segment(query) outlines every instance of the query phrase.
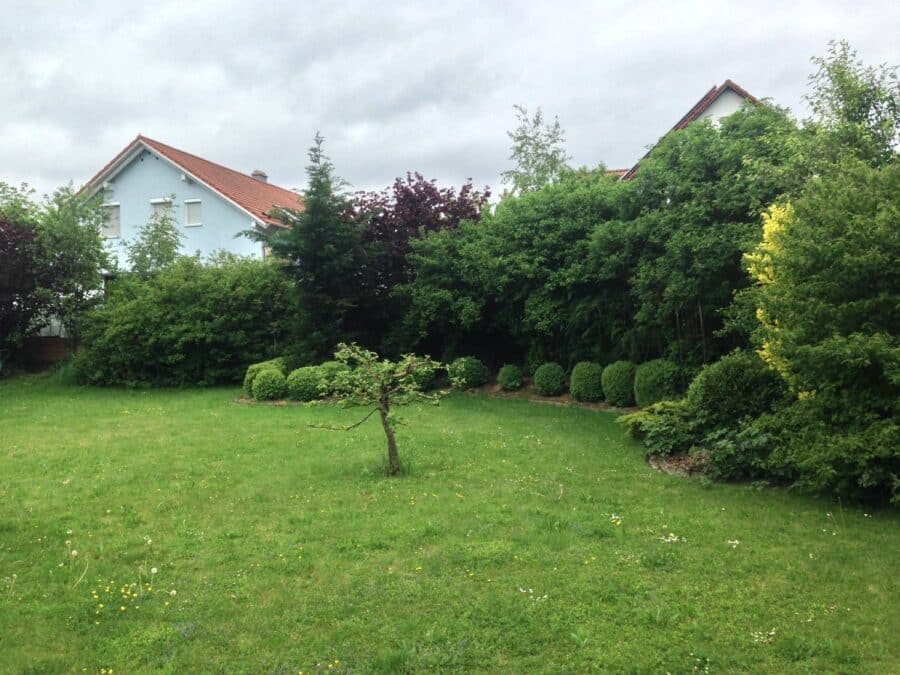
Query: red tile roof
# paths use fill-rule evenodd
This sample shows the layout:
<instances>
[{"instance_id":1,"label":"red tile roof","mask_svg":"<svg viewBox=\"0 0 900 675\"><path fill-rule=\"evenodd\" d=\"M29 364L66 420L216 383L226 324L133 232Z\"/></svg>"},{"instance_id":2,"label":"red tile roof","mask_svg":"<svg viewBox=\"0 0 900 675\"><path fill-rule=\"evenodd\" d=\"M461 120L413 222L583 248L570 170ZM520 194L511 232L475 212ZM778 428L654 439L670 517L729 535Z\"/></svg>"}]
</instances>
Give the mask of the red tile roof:
<instances>
[{"instance_id":1,"label":"red tile roof","mask_svg":"<svg viewBox=\"0 0 900 675\"><path fill-rule=\"evenodd\" d=\"M293 191L255 179L249 175L238 172L139 134L135 139L118 154L88 182L87 186L91 187L138 145L142 145L164 157L259 220L270 225L283 226L283 224L268 215L275 207L303 209L302 198Z\"/></svg>"},{"instance_id":2,"label":"red tile roof","mask_svg":"<svg viewBox=\"0 0 900 675\"><path fill-rule=\"evenodd\" d=\"M691 123L700 118L712 104L716 100L726 91L730 90L753 103L759 101L748 92L730 79L726 79L722 85L712 87L667 133L685 128ZM634 177L639 170L639 162L622 174L623 181ZM652 148L641 158L644 159L652 152Z\"/></svg>"}]
</instances>

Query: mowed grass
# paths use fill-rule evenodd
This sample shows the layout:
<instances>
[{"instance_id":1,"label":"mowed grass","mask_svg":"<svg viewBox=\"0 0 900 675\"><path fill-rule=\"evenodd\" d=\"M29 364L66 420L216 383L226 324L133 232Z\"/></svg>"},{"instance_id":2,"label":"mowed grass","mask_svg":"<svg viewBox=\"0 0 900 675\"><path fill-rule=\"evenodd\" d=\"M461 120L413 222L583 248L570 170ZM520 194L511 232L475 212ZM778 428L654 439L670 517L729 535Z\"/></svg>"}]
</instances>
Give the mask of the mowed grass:
<instances>
[{"instance_id":1,"label":"mowed grass","mask_svg":"<svg viewBox=\"0 0 900 675\"><path fill-rule=\"evenodd\" d=\"M389 480L381 475L384 438L375 418L351 433L308 428L309 423L348 424L360 413L328 405L312 407L238 404L238 389L163 391L102 390L58 386L45 376L0 382L0 670L7 672L240 672L263 673L465 670L504 672L692 672L897 672L900 668L898 570L900 535L897 515L774 490L681 479L652 471L609 413L455 394L439 406L409 407L398 438L408 474Z\"/></svg>"}]
</instances>

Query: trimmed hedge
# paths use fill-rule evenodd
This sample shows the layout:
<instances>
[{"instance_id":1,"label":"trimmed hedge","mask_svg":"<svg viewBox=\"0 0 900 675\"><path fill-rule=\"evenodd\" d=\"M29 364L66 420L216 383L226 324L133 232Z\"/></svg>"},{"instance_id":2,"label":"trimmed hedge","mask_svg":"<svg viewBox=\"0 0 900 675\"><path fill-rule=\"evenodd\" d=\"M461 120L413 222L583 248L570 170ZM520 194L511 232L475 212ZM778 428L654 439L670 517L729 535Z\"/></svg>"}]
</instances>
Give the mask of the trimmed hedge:
<instances>
[{"instance_id":1,"label":"trimmed hedge","mask_svg":"<svg viewBox=\"0 0 900 675\"><path fill-rule=\"evenodd\" d=\"M702 369L689 386L686 397L686 401L691 417L700 428L711 429L716 427L729 426L747 416L755 417L770 410L772 406L785 392L784 382L775 371L770 369L755 352L736 350Z\"/></svg>"},{"instance_id":2,"label":"trimmed hedge","mask_svg":"<svg viewBox=\"0 0 900 675\"><path fill-rule=\"evenodd\" d=\"M565 392L566 388L566 380L565 371L558 363L550 362L542 365L535 371L534 380L535 389L540 395L549 396L556 396Z\"/></svg>"},{"instance_id":3,"label":"trimmed hedge","mask_svg":"<svg viewBox=\"0 0 900 675\"><path fill-rule=\"evenodd\" d=\"M599 364L592 362L584 361L578 363L573 369L570 378L570 392L575 400L585 402L596 402L602 400L603 396L602 379L603 368Z\"/></svg>"},{"instance_id":4,"label":"trimmed hedge","mask_svg":"<svg viewBox=\"0 0 900 675\"><path fill-rule=\"evenodd\" d=\"M634 399L637 405L643 408L663 400L668 400L676 397L678 393L678 367L670 361L663 359L655 359L639 365L635 371L634 384Z\"/></svg>"},{"instance_id":5,"label":"trimmed hedge","mask_svg":"<svg viewBox=\"0 0 900 675\"><path fill-rule=\"evenodd\" d=\"M259 372L253 380L252 388L253 396L258 400L263 401L276 400L284 397L286 388L286 380L283 374L279 370L270 367Z\"/></svg>"},{"instance_id":6,"label":"trimmed hedge","mask_svg":"<svg viewBox=\"0 0 900 675\"><path fill-rule=\"evenodd\" d=\"M634 381L636 368L635 364L629 361L617 361L604 368L601 379L605 399L611 405L621 407L628 407L634 405Z\"/></svg>"},{"instance_id":7,"label":"trimmed hedge","mask_svg":"<svg viewBox=\"0 0 900 675\"><path fill-rule=\"evenodd\" d=\"M500 369L497 376L497 382L502 390L507 391L513 391L521 389L523 385L523 373L522 369L515 365L506 364Z\"/></svg>"},{"instance_id":8,"label":"trimmed hedge","mask_svg":"<svg viewBox=\"0 0 900 675\"><path fill-rule=\"evenodd\" d=\"M277 358L257 363L251 365L247 368L243 382L243 388L247 395L252 395L252 387L253 381L259 372L265 369L274 369L285 375L285 365L284 358Z\"/></svg>"},{"instance_id":9,"label":"trimmed hedge","mask_svg":"<svg viewBox=\"0 0 900 675\"><path fill-rule=\"evenodd\" d=\"M286 382L287 396L293 400L302 401L311 401L321 398L320 385L322 379L322 375L319 367L313 366L307 366L296 369L290 373Z\"/></svg>"},{"instance_id":10,"label":"trimmed hedge","mask_svg":"<svg viewBox=\"0 0 900 675\"><path fill-rule=\"evenodd\" d=\"M453 361L450 365L448 369L450 376L455 388L465 390L482 386L487 383L489 376L488 369L482 361L474 357L460 357Z\"/></svg>"}]
</instances>

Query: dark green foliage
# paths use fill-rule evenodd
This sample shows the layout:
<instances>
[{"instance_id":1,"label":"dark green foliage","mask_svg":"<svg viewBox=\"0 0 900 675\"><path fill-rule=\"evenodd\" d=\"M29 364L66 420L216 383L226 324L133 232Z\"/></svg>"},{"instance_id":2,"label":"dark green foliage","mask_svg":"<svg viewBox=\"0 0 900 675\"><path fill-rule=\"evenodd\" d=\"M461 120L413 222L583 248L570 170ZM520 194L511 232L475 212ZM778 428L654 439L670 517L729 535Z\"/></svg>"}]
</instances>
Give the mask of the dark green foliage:
<instances>
[{"instance_id":1,"label":"dark green foliage","mask_svg":"<svg viewBox=\"0 0 900 675\"><path fill-rule=\"evenodd\" d=\"M460 357L452 362L447 370L455 388L465 390L480 387L487 383L489 376L489 371L482 361L474 357Z\"/></svg>"},{"instance_id":2,"label":"dark green foliage","mask_svg":"<svg viewBox=\"0 0 900 675\"><path fill-rule=\"evenodd\" d=\"M658 402L674 398L678 393L679 370L675 364L665 359L656 359L639 365L635 371L634 386L634 400L638 406L643 408Z\"/></svg>"},{"instance_id":3,"label":"dark green foliage","mask_svg":"<svg viewBox=\"0 0 900 675\"><path fill-rule=\"evenodd\" d=\"M439 372L439 368L428 368L423 366L422 368L416 370L413 376L419 390L423 392L428 392L434 390L439 384L439 380L438 376Z\"/></svg>"},{"instance_id":4,"label":"dark green foliage","mask_svg":"<svg viewBox=\"0 0 900 675\"><path fill-rule=\"evenodd\" d=\"M791 388L794 404L778 412L774 419L784 425L774 439L773 461L796 470L802 486L817 490L827 489L839 494L887 497L900 502L900 315L897 309L900 291L900 161L877 169L852 159L810 181L800 198L767 225L766 239L751 259L751 270L760 282L755 291L761 319L758 336L764 357L776 366Z\"/></svg>"},{"instance_id":5,"label":"dark green foliage","mask_svg":"<svg viewBox=\"0 0 900 675\"><path fill-rule=\"evenodd\" d=\"M557 363L552 362L544 364L537 368L533 377L535 390L541 395L546 396L557 396L565 392L566 388L566 377L564 369Z\"/></svg>"},{"instance_id":6,"label":"dark green foliage","mask_svg":"<svg viewBox=\"0 0 900 675\"><path fill-rule=\"evenodd\" d=\"M648 449L648 454L668 455L686 452L693 444L697 437L694 431L687 408L683 400L673 401L666 400L650 405L647 409L622 416L618 420L626 429L631 437L641 440Z\"/></svg>"},{"instance_id":7,"label":"dark green foliage","mask_svg":"<svg viewBox=\"0 0 900 675\"><path fill-rule=\"evenodd\" d=\"M749 416L756 417L772 408L774 403L784 396L786 389L783 382L776 372L768 367L754 351L738 350L703 368L690 384L686 396L686 402L695 425L704 429L733 425L743 418Z\"/></svg>"},{"instance_id":8,"label":"dark green foliage","mask_svg":"<svg viewBox=\"0 0 900 675\"><path fill-rule=\"evenodd\" d=\"M253 380L252 389L253 397L258 400L263 401L276 400L284 397L286 389L286 383L285 376L278 370L274 368L268 368L260 371Z\"/></svg>"},{"instance_id":9,"label":"dark green foliage","mask_svg":"<svg viewBox=\"0 0 900 675\"><path fill-rule=\"evenodd\" d=\"M603 368L597 363L584 361L577 364L573 369L570 378L570 392L575 400L586 402L596 402L603 399L603 393L602 378Z\"/></svg>"},{"instance_id":10,"label":"dark green foliage","mask_svg":"<svg viewBox=\"0 0 900 675\"><path fill-rule=\"evenodd\" d=\"M274 263L223 257L216 265L205 265L193 258L184 258L145 280L125 275L112 282L104 304L85 318L82 344L73 362L82 379L91 384L147 384L169 386L238 383L245 374L246 362L260 361L278 352L284 336L283 321L288 312L288 283Z\"/></svg>"},{"instance_id":11,"label":"dark green foliage","mask_svg":"<svg viewBox=\"0 0 900 675\"><path fill-rule=\"evenodd\" d=\"M602 386L606 402L613 406L626 407L634 405L634 382L636 365L629 361L617 361L603 368L602 377Z\"/></svg>"},{"instance_id":12,"label":"dark green foliage","mask_svg":"<svg viewBox=\"0 0 900 675\"><path fill-rule=\"evenodd\" d=\"M521 389L523 382L523 373L521 368L515 365L506 364L500 369L497 376L497 382L501 389L505 391L513 391Z\"/></svg>"},{"instance_id":13,"label":"dark green foliage","mask_svg":"<svg viewBox=\"0 0 900 675\"><path fill-rule=\"evenodd\" d=\"M315 366L306 366L294 370L287 376L286 387L287 395L291 400L306 401L311 401L316 400L322 397L321 386L323 382L322 374L319 367Z\"/></svg>"},{"instance_id":14,"label":"dark green foliage","mask_svg":"<svg viewBox=\"0 0 900 675\"><path fill-rule=\"evenodd\" d=\"M319 366L319 371L322 381L323 393L330 396L336 393L335 388L335 384L339 374L346 372L349 368L346 364L338 361L330 360L332 361L326 361Z\"/></svg>"},{"instance_id":15,"label":"dark green foliage","mask_svg":"<svg viewBox=\"0 0 900 675\"><path fill-rule=\"evenodd\" d=\"M252 395L252 384L254 379L259 372L264 369L274 368L285 375L285 367L284 360L281 357L253 364L247 368L243 382L243 389L248 395Z\"/></svg>"},{"instance_id":16,"label":"dark green foliage","mask_svg":"<svg viewBox=\"0 0 900 675\"><path fill-rule=\"evenodd\" d=\"M341 340L354 338L359 329L354 313L362 293L360 271L363 261L360 226L349 216L349 205L342 191L343 182L334 174L334 167L323 151L324 138L317 134L313 146L309 149L308 185L303 194L303 209L276 209L273 214L289 227L273 229L267 233L247 232L250 237L263 240L283 263L282 269L291 281L291 304L289 338L285 348L285 354L291 366L318 361L329 356L335 345Z\"/></svg>"}]
</instances>

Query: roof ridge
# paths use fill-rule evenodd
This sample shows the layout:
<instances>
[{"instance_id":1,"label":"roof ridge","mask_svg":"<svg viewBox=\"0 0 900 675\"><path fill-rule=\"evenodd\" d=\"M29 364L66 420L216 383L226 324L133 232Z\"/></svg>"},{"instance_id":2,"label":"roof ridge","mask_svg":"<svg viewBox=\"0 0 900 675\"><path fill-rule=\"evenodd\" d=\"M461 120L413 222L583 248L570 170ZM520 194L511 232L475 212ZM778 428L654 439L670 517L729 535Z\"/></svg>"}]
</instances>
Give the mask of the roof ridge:
<instances>
[{"instance_id":1,"label":"roof ridge","mask_svg":"<svg viewBox=\"0 0 900 675\"><path fill-rule=\"evenodd\" d=\"M241 176L255 180L251 174L244 173L195 154L175 147L152 138L139 134L137 138L155 146L159 146L193 158L216 167ZM264 183L266 185L280 189L290 191L290 190L274 184Z\"/></svg>"}]
</instances>

